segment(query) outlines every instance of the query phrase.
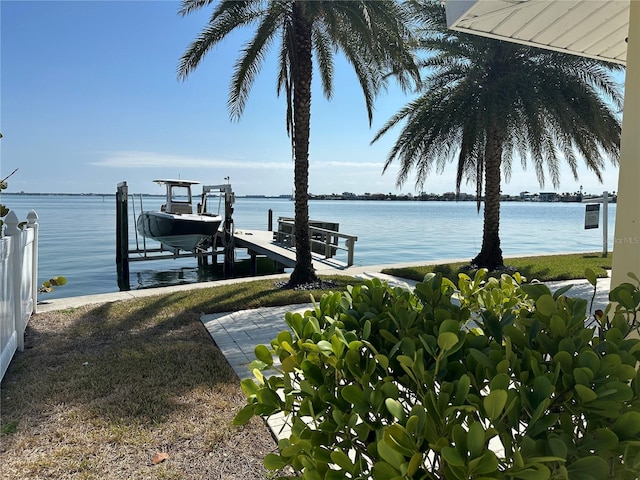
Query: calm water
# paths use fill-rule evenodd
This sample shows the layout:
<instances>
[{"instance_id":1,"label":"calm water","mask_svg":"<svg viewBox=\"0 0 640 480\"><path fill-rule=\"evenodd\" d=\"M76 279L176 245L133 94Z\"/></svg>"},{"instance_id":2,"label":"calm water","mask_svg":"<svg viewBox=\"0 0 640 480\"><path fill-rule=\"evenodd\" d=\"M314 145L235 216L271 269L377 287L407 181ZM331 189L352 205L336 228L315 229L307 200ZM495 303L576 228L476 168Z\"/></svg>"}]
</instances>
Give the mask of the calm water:
<instances>
[{"instance_id":1,"label":"calm water","mask_svg":"<svg viewBox=\"0 0 640 480\"><path fill-rule=\"evenodd\" d=\"M355 248L355 263L362 266L393 263L461 258L470 260L479 252L482 238L482 213L478 215L474 202L330 201L310 201L310 219L339 222L341 232L358 236ZM68 284L45 296L53 298L112 292L117 291L115 256L115 196L55 196L3 195L2 202L14 210L22 220L32 208L38 213L40 227L39 282L57 275L66 276ZM506 202L501 205L501 240L504 255L570 252L602 252L602 220L600 229L584 230L585 205L577 203L534 203ZM200 281L212 278L209 270L196 268L196 259L174 259L130 263L131 287L135 288ZM279 216L293 216L293 202L283 199L260 199L238 198L235 205L234 220L236 229L267 229L268 210L272 208L275 225ZM609 204L609 251L613 244L615 204ZM163 201L163 197L143 197L144 210L158 208ZM130 211L130 243L135 246L133 216ZM139 200L135 199L136 214L140 212Z\"/></svg>"}]
</instances>

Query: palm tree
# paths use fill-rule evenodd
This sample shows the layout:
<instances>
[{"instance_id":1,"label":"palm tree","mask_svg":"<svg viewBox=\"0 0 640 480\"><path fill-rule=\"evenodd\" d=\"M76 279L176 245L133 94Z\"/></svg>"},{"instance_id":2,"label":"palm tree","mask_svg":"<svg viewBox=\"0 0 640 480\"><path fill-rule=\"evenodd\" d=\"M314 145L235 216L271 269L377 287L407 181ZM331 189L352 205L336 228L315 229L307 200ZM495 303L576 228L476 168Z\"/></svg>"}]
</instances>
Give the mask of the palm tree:
<instances>
[{"instance_id":1,"label":"palm tree","mask_svg":"<svg viewBox=\"0 0 640 480\"><path fill-rule=\"evenodd\" d=\"M385 82L384 73L395 73L401 84L406 86L409 79L419 80L419 73L407 44L410 35L403 6L392 0L375 1L229 0L223 0L218 3L207 25L182 56L178 69L179 78L184 79L195 69L209 50L235 29L256 24L255 35L244 47L236 64L231 83L228 104L232 120L238 120L242 114L251 88L269 48L279 38L277 93L285 92L287 105L286 124L291 140L294 163L296 265L289 281L290 287L317 280L312 263L308 223L308 185L311 89L314 54L326 98L332 97L333 59L336 52L340 49L354 68L364 94L370 125L372 118L372 101ZM184 15L213 3L213 0L183 0L180 13Z\"/></svg>"},{"instance_id":2,"label":"palm tree","mask_svg":"<svg viewBox=\"0 0 640 480\"><path fill-rule=\"evenodd\" d=\"M434 171L441 173L449 162L457 159L456 191L459 195L462 180L475 184L478 212L484 195L484 225L481 251L470 263L493 270L504 265L499 235L501 173L509 180L514 157L520 160L524 169L529 160L533 165L540 185L544 187L546 172L555 188L559 185L559 165L564 159L576 179L579 158L600 180L605 158L616 164L618 159L621 126L618 116L622 102L620 87L611 75L612 70L624 68L599 61L451 31L446 28L444 7L431 1L417 0L411 3L417 19L422 25L419 43L427 55L423 65L428 73L421 96L408 104L387 122L374 138L374 142L400 122L406 120L388 157L384 169L397 159L401 162L396 184L402 185L415 168L417 188L423 187L426 177Z\"/></svg>"}]
</instances>

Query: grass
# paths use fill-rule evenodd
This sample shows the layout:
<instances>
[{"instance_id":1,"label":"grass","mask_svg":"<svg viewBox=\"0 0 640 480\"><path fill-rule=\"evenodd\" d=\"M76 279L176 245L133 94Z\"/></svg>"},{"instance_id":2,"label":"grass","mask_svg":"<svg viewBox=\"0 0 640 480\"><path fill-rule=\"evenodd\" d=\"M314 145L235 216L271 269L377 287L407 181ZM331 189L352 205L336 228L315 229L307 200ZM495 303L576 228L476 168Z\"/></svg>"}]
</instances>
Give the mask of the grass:
<instances>
[{"instance_id":1,"label":"grass","mask_svg":"<svg viewBox=\"0 0 640 480\"><path fill-rule=\"evenodd\" d=\"M542 281L567 280L585 278L584 272L589 267L595 272L597 277L607 277L607 270L611 269L612 256L604 257L596 253L555 255L511 258L504 259L509 271L518 271L530 281L534 279ZM382 270L384 273L418 281L422 280L426 274L431 272L440 273L457 283L459 273L465 273L470 274L468 263L455 263L451 264L437 264L412 267L395 268ZM497 276L503 272L494 272L490 275Z\"/></svg>"},{"instance_id":2,"label":"grass","mask_svg":"<svg viewBox=\"0 0 640 480\"><path fill-rule=\"evenodd\" d=\"M232 427L232 418L245 403L238 379L200 321L202 314L309 302L310 293L319 298L323 291L295 291L278 289L269 278L35 315L26 330L26 350L15 355L1 385L0 448L1 478L110 479L164 479L213 478L229 480L273 478L273 473L263 469L262 458L277 447L262 422L254 420L244 427ZM508 259L509 263L530 279L552 280L582 277L586 266L605 276L603 268L610 268L611 259L599 255L570 255ZM384 272L419 280L430 270L456 277L463 264L388 270ZM331 277L337 284L334 291L359 282L354 277ZM157 452L168 453L169 459L156 465L151 460Z\"/></svg>"}]
</instances>

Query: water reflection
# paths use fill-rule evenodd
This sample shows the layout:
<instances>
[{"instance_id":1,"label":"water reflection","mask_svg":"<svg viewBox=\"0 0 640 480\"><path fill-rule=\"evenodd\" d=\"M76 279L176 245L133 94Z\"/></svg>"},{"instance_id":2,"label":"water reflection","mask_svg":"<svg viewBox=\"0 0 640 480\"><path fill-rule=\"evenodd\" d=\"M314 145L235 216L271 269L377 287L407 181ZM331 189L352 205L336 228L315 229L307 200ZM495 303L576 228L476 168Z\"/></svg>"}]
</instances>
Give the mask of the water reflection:
<instances>
[{"instance_id":1,"label":"water reflection","mask_svg":"<svg viewBox=\"0 0 640 480\"><path fill-rule=\"evenodd\" d=\"M130 282L132 290L206 282L225 279L222 263L220 263L216 264L194 267L181 267L173 269L164 268L163 271L148 269L132 272L132 281L135 276L135 281ZM268 275L278 272L272 260L265 258L258 258L257 269L258 267L258 275ZM236 261L233 277L243 277L250 276L251 263L249 259Z\"/></svg>"}]
</instances>

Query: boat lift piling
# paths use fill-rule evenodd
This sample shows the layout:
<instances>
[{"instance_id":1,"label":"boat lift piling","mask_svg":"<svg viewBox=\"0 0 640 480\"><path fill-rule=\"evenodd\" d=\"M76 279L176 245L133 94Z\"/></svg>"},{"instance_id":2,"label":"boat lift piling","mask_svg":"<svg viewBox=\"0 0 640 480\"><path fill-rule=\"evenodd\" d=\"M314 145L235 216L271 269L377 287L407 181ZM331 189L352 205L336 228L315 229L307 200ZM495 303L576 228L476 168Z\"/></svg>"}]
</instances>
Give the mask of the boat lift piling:
<instances>
[{"instance_id":1,"label":"boat lift piling","mask_svg":"<svg viewBox=\"0 0 640 480\"><path fill-rule=\"evenodd\" d=\"M117 280L118 286L121 291L130 290L129 260L128 237L128 187L126 182L122 182L117 185L116 200L116 252Z\"/></svg>"},{"instance_id":2,"label":"boat lift piling","mask_svg":"<svg viewBox=\"0 0 640 480\"><path fill-rule=\"evenodd\" d=\"M207 195L213 191L217 191L224 194L224 219L222 225L223 227L214 238L214 243L213 250L216 251L216 244L219 237L222 242L222 251L224 256L223 267L223 274L225 278L233 276L234 270L234 228L233 217L235 197L230 184L223 184L219 185L211 185L203 186L203 190L201 202L198 206L198 213L202 213L206 212ZM198 265L207 265L208 255L201 252L198 256ZM213 258L217 264L217 254L214 253Z\"/></svg>"},{"instance_id":3,"label":"boat lift piling","mask_svg":"<svg viewBox=\"0 0 640 480\"><path fill-rule=\"evenodd\" d=\"M159 248L147 248L146 239L142 238L143 244L141 249L138 243L137 230L135 235L136 247L133 251L129 249L129 196L127 182L123 181L117 185L116 198L116 253L117 281L120 291L130 290L130 275L129 262L134 261L140 261L175 258L196 257L199 266L207 265L209 256L213 257L214 264L217 264L217 255L223 255L223 276L227 278L231 277L234 271L235 247L233 228L233 205L235 197L230 184L203 186L203 190L201 202L198 206L198 213L203 213L207 211L207 194L217 191L224 194L225 198L223 228L212 237L211 250L199 250L195 252L181 253L176 249L169 250L161 244ZM135 218L135 203L132 198L133 214ZM218 243L219 239L222 244L220 249ZM140 200L142 210L142 197Z\"/></svg>"}]
</instances>

